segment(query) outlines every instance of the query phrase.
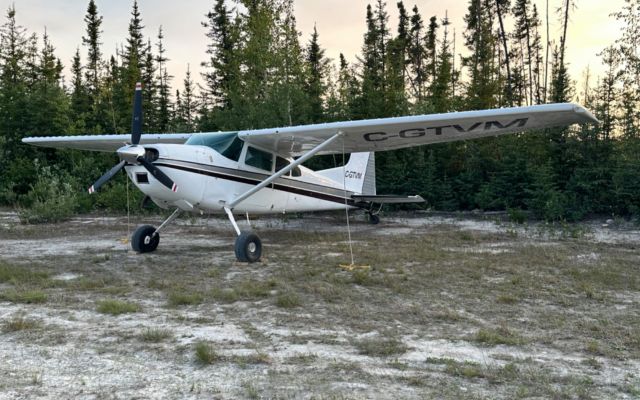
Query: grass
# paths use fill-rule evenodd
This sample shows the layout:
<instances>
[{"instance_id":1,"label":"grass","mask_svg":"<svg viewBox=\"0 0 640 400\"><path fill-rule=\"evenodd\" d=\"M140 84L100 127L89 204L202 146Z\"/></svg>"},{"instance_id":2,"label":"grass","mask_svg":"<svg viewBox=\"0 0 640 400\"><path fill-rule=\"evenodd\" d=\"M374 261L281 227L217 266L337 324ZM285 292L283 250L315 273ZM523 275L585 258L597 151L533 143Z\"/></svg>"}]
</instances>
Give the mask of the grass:
<instances>
[{"instance_id":1,"label":"grass","mask_svg":"<svg viewBox=\"0 0 640 400\"><path fill-rule=\"evenodd\" d=\"M39 304L46 303L48 299L48 295L44 292L40 290L18 290L12 289L0 293L0 300L4 300L9 301L14 303L33 304Z\"/></svg>"},{"instance_id":2,"label":"grass","mask_svg":"<svg viewBox=\"0 0 640 400\"><path fill-rule=\"evenodd\" d=\"M40 283L49 279L49 273L42 271L34 271L27 267L11 265L0 261L0 283L6 283L14 285L22 285Z\"/></svg>"},{"instance_id":3,"label":"grass","mask_svg":"<svg viewBox=\"0 0 640 400\"><path fill-rule=\"evenodd\" d=\"M245 301L258 300L270 297L273 290L278 286L274 279L270 279L266 281L255 280L251 279L247 279L236 282L229 287L216 287L211 290L209 294L212 299L218 301L226 303L233 303L239 301Z\"/></svg>"},{"instance_id":4,"label":"grass","mask_svg":"<svg viewBox=\"0 0 640 400\"><path fill-rule=\"evenodd\" d=\"M37 329L41 327L41 323L35 320L30 319L20 316L15 316L8 320L3 324L2 331L7 333L32 330Z\"/></svg>"},{"instance_id":5,"label":"grass","mask_svg":"<svg viewBox=\"0 0 640 400\"><path fill-rule=\"evenodd\" d=\"M113 315L115 316L128 313L135 313L141 311L141 308L138 304L134 303L117 300L103 300L98 302L97 306L97 310L99 313Z\"/></svg>"},{"instance_id":6,"label":"grass","mask_svg":"<svg viewBox=\"0 0 640 400\"><path fill-rule=\"evenodd\" d=\"M495 329L485 329L483 328L478 330L473 339L477 342L482 344L491 346L500 345L510 345L514 346L521 345L525 343L524 339L514 332L506 327L502 327Z\"/></svg>"},{"instance_id":7,"label":"grass","mask_svg":"<svg viewBox=\"0 0 640 400\"><path fill-rule=\"evenodd\" d=\"M276 301L275 303L277 307L288 309L294 308L302 306L302 302L300 296L294 292L290 291L285 291L281 293L276 297Z\"/></svg>"},{"instance_id":8,"label":"grass","mask_svg":"<svg viewBox=\"0 0 640 400\"><path fill-rule=\"evenodd\" d=\"M408 350L407 346L402 342L394 338L376 338L378 337L361 340L356 342L355 345L360 354L375 357L384 357L395 356L403 354Z\"/></svg>"},{"instance_id":9,"label":"grass","mask_svg":"<svg viewBox=\"0 0 640 400\"><path fill-rule=\"evenodd\" d=\"M371 270L348 272L337 267L349 250L334 227L330 233L278 230L263 234L273 243L267 263L251 266L231 266L232 248L221 246L214 259L205 245L186 252L165 247L165 256L139 259L145 268L130 266L116 270L125 257L114 252L111 258L97 265L90 259L61 256L45 265L52 277L67 270L82 271L82 278L67 282L50 281L49 275L36 266L0 268L3 279L0 292L39 291L49 295L52 306L42 305L50 313L69 312L68 318L83 318L74 311L79 299L92 302L105 297L142 303L143 298L182 308L159 310L171 325L151 323L149 329L125 329L118 346L162 350L162 357L187 356L193 363L185 368L211 364L217 376L233 370L231 396L246 396L242 383L248 381L265 396L284 399L303 392L333 398L350 397L351 384L367 386L361 396L380 394L393 385L403 385L399 396L430 398L508 398L618 398L638 387L636 377L625 377L624 362L640 358L640 310L637 305L640 284L639 257L635 243L605 244L582 240L555 240L518 226L518 239L507 233L460 232L455 226L420 227L405 241L395 235L381 236L362 225L365 232L353 230L357 264L371 265ZM178 334L214 325L222 329L237 326L243 339L179 345ZM442 343L444 347L424 363L408 362L406 339ZM563 356L581 354L583 361L566 363L561 358L540 362L535 354L548 349ZM16 336L16 343L41 344L49 329ZM468 361L455 351L459 347L487 355L480 363ZM221 393L207 392L208 382L196 385L194 396L215 397ZM364 355L353 363L334 356L350 351ZM600 375L612 365L611 383L602 384ZM283 346L303 354L288 357L282 353ZM120 351L111 345L103 345L104 353ZM509 250L502 253L482 252L494 248ZM516 355L505 346L521 346ZM296 392L288 386L292 381L301 388ZM146 306L144 311L151 315L157 309ZM202 234L199 227L185 233ZM127 296L118 295L123 287L129 291ZM111 326L95 328L102 334ZM147 322L148 314L140 314L141 321ZM393 244L382 248L384 239ZM598 257L580 257L594 252ZM450 354L446 344L455 344Z\"/></svg>"},{"instance_id":10,"label":"grass","mask_svg":"<svg viewBox=\"0 0 640 400\"><path fill-rule=\"evenodd\" d=\"M188 292L183 290L175 290L170 292L168 296L168 302L169 306L176 307L181 306L196 305L201 304L204 300L204 296L199 293Z\"/></svg>"},{"instance_id":11,"label":"grass","mask_svg":"<svg viewBox=\"0 0 640 400\"><path fill-rule=\"evenodd\" d=\"M196 358L198 362L204 365L210 365L215 363L221 361L221 356L217 353L215 348L211 344L204 342L198 342L195 347L195 352Z\"/></svg>"},{"instance_id":12,"label":"grass","mask_svg":"<svg viewBox=\"0 0 640 400\"><path fill-rule=\"evenodd\" d=\"M152 343L159 343L169 339L173 338L173 333L170 329L156 328L146 328L140 335L140 339L145 342Z\"/></svg>"}]
</instances>

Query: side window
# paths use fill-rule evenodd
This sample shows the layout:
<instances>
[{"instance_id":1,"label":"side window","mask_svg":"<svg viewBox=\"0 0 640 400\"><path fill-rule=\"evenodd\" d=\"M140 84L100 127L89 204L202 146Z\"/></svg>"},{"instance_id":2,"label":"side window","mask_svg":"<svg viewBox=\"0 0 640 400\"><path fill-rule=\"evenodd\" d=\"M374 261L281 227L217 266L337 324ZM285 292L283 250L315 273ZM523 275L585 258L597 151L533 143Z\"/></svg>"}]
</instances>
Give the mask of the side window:
<instances>
[{"instance_id":1,"label":"side window","mask_svg":"<svg viewBox=\"0 0 640 400\"><path fill-rule=\"evenodd\" d=\"M277 172L290 165L290 161L281 157L277 156L276 159L276 172ZM299 177L303 175L302 174L300 167L296 167L286 175L287 176Z\"/></svg>"},{"instance_id":2,"label":"side window","mask_svg":"<svg viewBox=\"0 0 640 400\"><path fill-rule=\"evenodd\" d=\"M266 171L270 171L273 163L273 155L270 153L248 146L245 161L246 165L261 169Z\"/></svg>"},{"instance_id":3,"label":"side window","mask_svg":"<svg viewBox=\"0 0 640 400\"><path fill-rule=\"evenodd\" d=\"M275 171L277 172L285 168L289 165L289 161L281 157L277 156L276 159L276 166Z\"/></svg>"}]
</instances>

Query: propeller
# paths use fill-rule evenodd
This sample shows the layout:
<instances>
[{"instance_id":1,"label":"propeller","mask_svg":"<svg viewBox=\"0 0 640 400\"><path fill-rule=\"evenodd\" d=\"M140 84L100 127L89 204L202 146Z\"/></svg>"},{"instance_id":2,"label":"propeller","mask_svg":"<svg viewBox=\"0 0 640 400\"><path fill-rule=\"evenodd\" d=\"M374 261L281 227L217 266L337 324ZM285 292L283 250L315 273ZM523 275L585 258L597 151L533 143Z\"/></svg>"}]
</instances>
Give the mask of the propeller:
<instances>
[{"instance_id":1,"label":"propeller","mask_svg":"<svg viewBox=\"0 0 640 400\"><path fill-rule=\"evenodd\" d=\"M141 165L157 180L174 192L177 192L178 187L170 178L157 167L145 158L145 148L139 145L142 134L143 115L142 104L142 84L137 82L135 90L131 133L131 144L120 148L117 153L122 161L96 181L88 190L91 195L99 189L122 169L125 165L129 164L133 165L137 164Z\"/></svg>"}]
</instances>

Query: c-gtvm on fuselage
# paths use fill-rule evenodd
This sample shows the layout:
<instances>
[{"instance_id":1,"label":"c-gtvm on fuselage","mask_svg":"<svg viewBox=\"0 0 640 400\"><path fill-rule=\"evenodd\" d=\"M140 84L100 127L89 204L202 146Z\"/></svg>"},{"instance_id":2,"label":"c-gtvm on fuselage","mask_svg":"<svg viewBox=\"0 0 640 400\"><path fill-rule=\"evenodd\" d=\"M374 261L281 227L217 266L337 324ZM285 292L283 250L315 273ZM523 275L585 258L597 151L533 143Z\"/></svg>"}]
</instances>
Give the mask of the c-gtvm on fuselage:
<instances>
[{"instance_id":1,"label":"c-gtvm on fuselage","mask_svg":"<svg viewBox=\"0 0 640 400\"><path fill-rule=\"evenodd\" d=\"M367 210L373 223L380 221L372 206L378 204L423 202L421 196L400 196L378 195L376 189L374 152L438 143L472 139L578 123L597 123L596 117L580 106L573 104L553 104L525 107L332 123L315 125L234 132L142 135L142 86L137 84L135 94L131 135L40 137L24 138L23 143L46 147L116 152L121 161L88 189L92 194L123 168L136 187L163 209L176 209L173 214L157 228L147 225L139 227L131 237L132 250L142 253L155 251L159 243L161 231L182 212L226 213L238 236L235 245L236 258L244 263L260 261L262 246L259 237L251 231L241 231L233 214L268 214L361 208ZM302 164L314 156L324 154L351 154L348 163L342 167L318 171L305 168Z\"/></svg>"}]
</instances>

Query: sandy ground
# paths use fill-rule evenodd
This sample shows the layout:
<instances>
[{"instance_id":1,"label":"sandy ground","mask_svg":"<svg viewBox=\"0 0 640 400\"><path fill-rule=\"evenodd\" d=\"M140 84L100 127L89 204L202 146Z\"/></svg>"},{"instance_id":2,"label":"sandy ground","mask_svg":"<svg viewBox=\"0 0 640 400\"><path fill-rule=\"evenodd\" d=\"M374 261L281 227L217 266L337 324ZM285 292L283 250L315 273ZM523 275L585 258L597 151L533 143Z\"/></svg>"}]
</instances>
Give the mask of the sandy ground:
<instances>
[{"instance_id":1,"label":"sandy ground","mask_svg":"<svg viewBox=\"0 0 640 400\"><path fill-rule=\"evenodd\" d=\"M23 226L12 211L0 212L0 264L43 274L42 278L0 279L0 323L5 327L0 334L0 398L575 398L640 398L640 340L633 340L640 331L640 229L621 220L557 227L542 224L514 225L491 216L397 215L384 217L380 226L370 226L358 215L352 221L356 262L372 266L369 270L346 272L337 266L350 261L343 216L333 215L258 219L251 223L264 242L264 262L251 265L235 263L232 231L224 218L183 218L166 230L157 253L142 256L131 252L125 238L137 223L160 223L159 217L132 220L129 227L126 217L82 216L64 224ZM137 305L137 311L114 315L99 311L100 302L111 298ZM14 299L5 293L44 292L46 300ZM215 356L209 364L196 354L197 344L205 344ZM11 321L31 321L34 326L13 330ZM151 330L164 332L158 340L144 336ZM181 301L171 300L176 293L197 297ZM545 283L537 289L526 281L538 278ZM616 278L593 274L611 268Z\"/></svg>"}]
</instances>

